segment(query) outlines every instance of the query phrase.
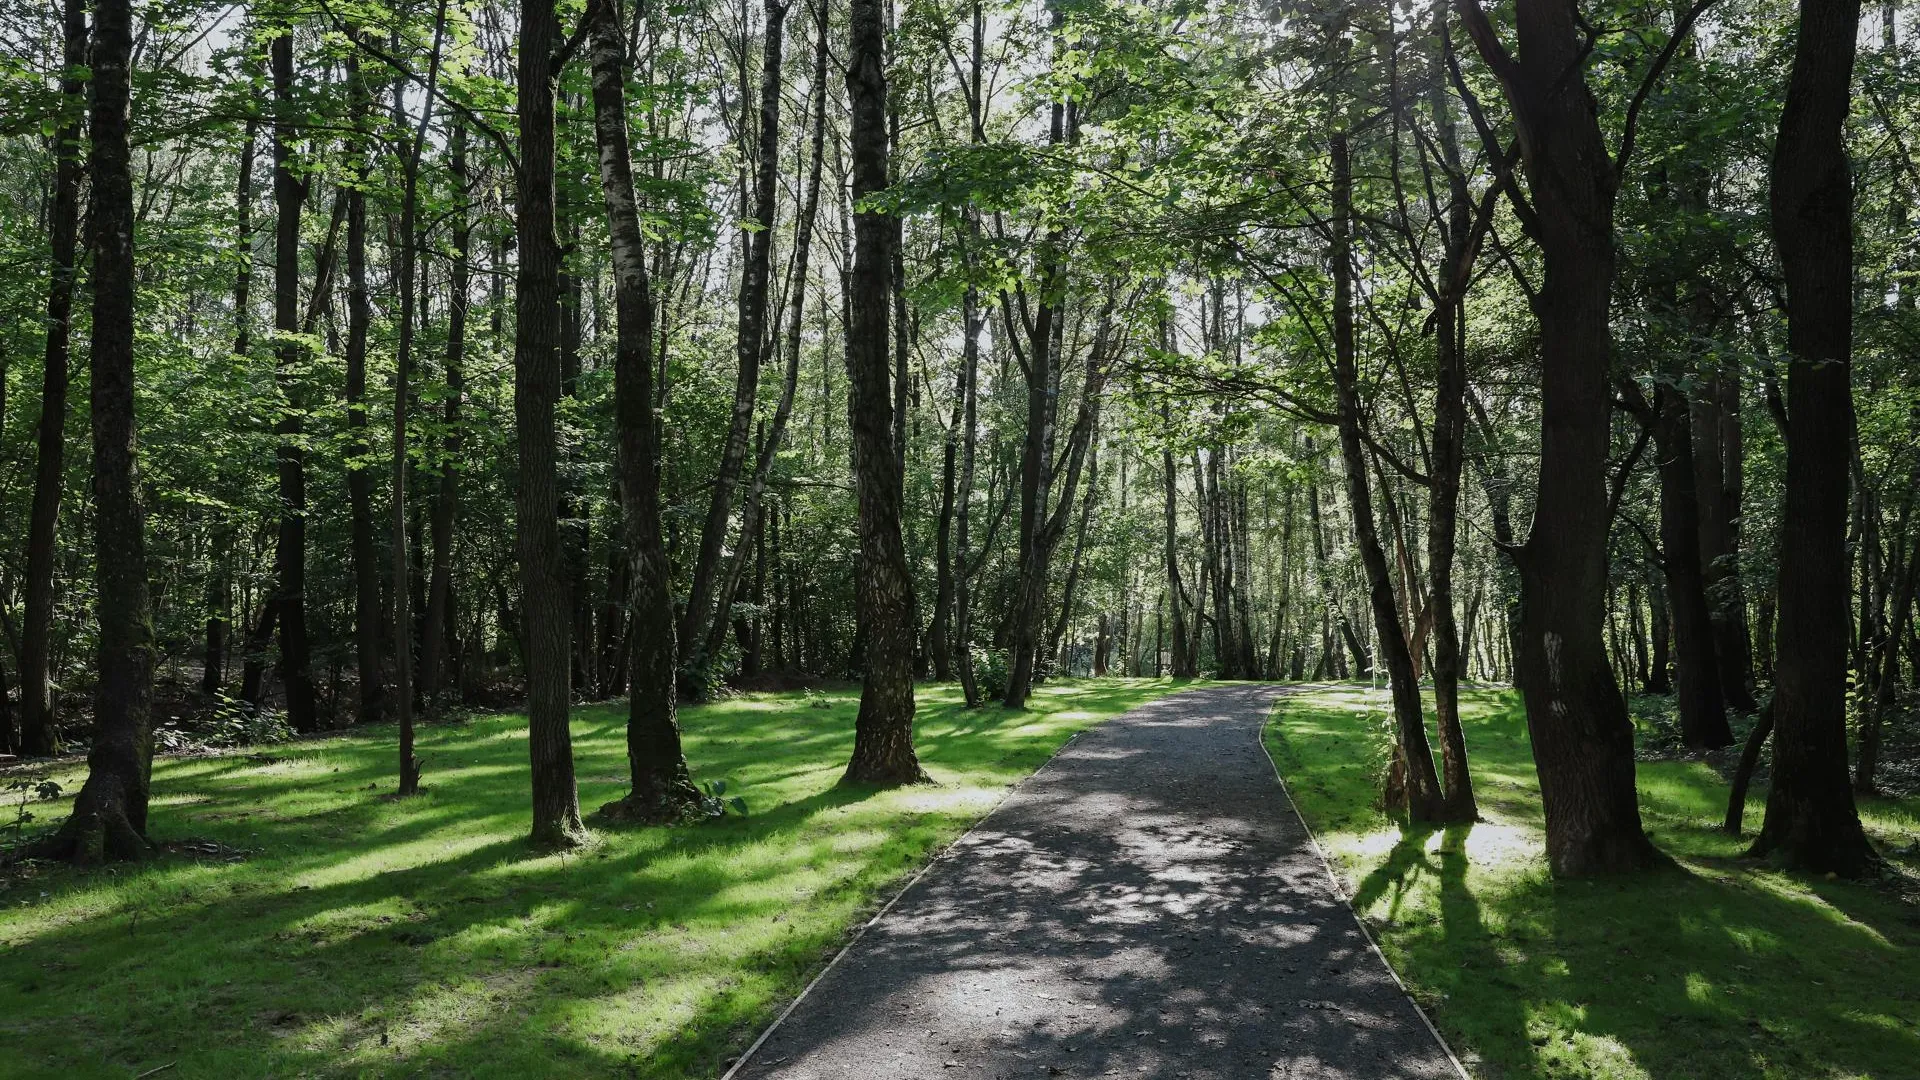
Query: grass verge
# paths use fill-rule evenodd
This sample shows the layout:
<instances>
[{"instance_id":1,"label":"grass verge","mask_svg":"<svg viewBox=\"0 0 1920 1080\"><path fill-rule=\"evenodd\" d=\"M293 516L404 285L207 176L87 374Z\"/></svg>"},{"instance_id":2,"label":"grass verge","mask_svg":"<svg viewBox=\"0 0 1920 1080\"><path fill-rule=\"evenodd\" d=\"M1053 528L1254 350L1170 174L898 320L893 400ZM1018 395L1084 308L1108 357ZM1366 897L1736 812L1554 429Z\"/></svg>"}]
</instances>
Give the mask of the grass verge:
<instances>
[{"instance_id":1,"label":"grass verge","mask_svg":"<svg viewBox=\"0 0 1920 1080\"><path fill-rule=\"evenodd\" d=\"M530 852L524 719L506 715L422 730L426 794L394 801L393 731L378 728L249 753L156 761L151 831L167 852L146 865L81 872L29 863L0 881L0 1076L125 1077L166 1066L168 1078L328 1075L712 1077L835 950L855 924L935 850L965 830L1075 732L1170 690L1169 680L1059 681L1037 689L1026 712L962 709L955 687L923 687L917 734L922 760L937 784L879 793L835 787L849 752L857 693L753 695L682 711L689 757L700 780L725 779L751 812L693 828L601 828L589 849L564 856ZM625 791L624 709L579 709L573 728L581 801L589 811ZM82 775L77 761L52 775L74 792Z\"/></svg>"},{"instance_id":2,"label":"grass verge","mask_svg":"<svg viewBox=\"0 0 1920 1080\"><path fill-rule=\"evenodd\" d=\"M1390 705L1384 692L1347 687L1307 692L1281 701L1268 728L1269 746L1298 804L1387 954L1476 1077L1602 1080L1909 1078L1920 1074L1920 908L1888 888L1800 878L1741 857L1745 843L1718 831L1728 789L1709 763L1679 761L1641 762L1637 776L1644 821L1657 844L1676 859L1674 869L1638 877L1556 883L1545 869L1538 791L1521 707L1512 691L1473 690L1463 696L1467 740L1483 822L1444 830L1405 830L1375 806ZM1866 800L1861 815L1885 851L1910 850L1920 821L1920 800ZM1765 803L1762 789L1748 805L1749 830L1757 826Z\"/></svg>"}]
</instances>

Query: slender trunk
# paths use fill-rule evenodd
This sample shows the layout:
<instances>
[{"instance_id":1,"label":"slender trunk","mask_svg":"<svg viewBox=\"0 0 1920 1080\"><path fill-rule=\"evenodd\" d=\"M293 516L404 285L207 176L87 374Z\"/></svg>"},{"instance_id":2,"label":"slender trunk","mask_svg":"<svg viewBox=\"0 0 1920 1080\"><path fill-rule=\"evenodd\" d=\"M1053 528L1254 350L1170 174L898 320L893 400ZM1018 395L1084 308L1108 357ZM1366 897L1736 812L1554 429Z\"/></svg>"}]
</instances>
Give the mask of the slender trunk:
<instances>
[{"instance_id":1,"label":"slender trunk","mask_svg":"<svg viewBox=\"0 0 1920 1080\"><path fill-rule=\"evenodd\" d=\"M1744 745L1742 754L1730 783L1729 803L1723 822L1723 830L1737 837L1742 833L1748 790L1764 744L1774 730L1773 709L1770 705L1761 711Z\"/></svg>"},{"instance_id":2,"label":"slender trunk","mask_svg":"<svg viewBox=\"0 0 1920 1080\"><path fill-rule=\"evenodd\" d=\"M413 572L409 554L409 525L406 483L410 463L408 453L408 420L416 310L415 281L420 237L416 236L419 171L432 114L440 67L441 45L445 29L447 0L441 0L437 6L421 113L404 166L396 277L400 303L393 413L391 561L394 597L391 626L395 680L393 702L399 729L398 766L398 794L405 797L419 792L420 763L414 754L413 703L414 699L412 593ZM404 101L396 101L396 108L404 112Z\"/></svg>"},{"instance_id":3,"label":"slender trunk","mask_svg":"<svg viewBox=\"0 0 1920 1080\"><path fill-rule=\"evenodd\" d=\"M1671 628L1665 589L1659 582L1649 584L1648 600L1650 615L1651 652L1649 676L1644 688L1647 694L1665 695L1673 692L1671 672Z\"/></svg>"},{"instance_id":4,"label":"slender trunk","mask_svg":"<svg viewBox=\"0 0 1920 1080\"><path fill-rule=\"evenodd\" d=\"M279 665L289 722L297 732L311 732L319 726L312 676L305 601L306 513L304 429L300 385L304 349L297 338L302 328L299 317L300 219L308 182L296 174L294 156L298 126L293 98L295 73L292 28L286 27L272 41L270 49L274 103L273 146L276 219L275 256L275 328L278 335L275 381L283 401L275 432L279 439L276 454L280 513L275 563L280 651Z\"/></svg>"},{"instance_id":5,"label":"slender trunk","mask_svg":"<svg viewBox=\"0 0 1920 1080\"><path fill-rule=\"evenodd\" d=\"M742 512L742 536L756 535L764 515L765 494L791 415L799 378L805 304L812 237L821 187L826 123L827 31L823 6L816 18L812 138L807 186L796 222L787 328L779 339L788 351L785 375L768 435L761 445ZM714 607L718 613L729 609L744 569L744 544L739 545L722 582ZM711 620L705 649L708 656L717 654L724 641L725 622L717 617Z\"/></svg>"},{"instance_id":6,"label":"slender trunk","mask_svg":"<svg viewBox=\"0 0 1920 1080\"><path fill-rule=\"evenodd\" d=\"M86 106L87 27L83 0L64 0L64 68L61 80L63 121L55 132L55 172L49 213L51 272L46 304L46 333L34 489L28 530L24 615L19 656L22 703L22 753L33 757L60 753L50 669L57 523L64 484L64 444L79 210L82 121Z\"/></svg>"},{"instance_id":7,"label":"slender trunk","mask_svg":"<svg viewBox=\"0 0 1920 1080\"><path fill-rule=\"evenodd\" d=\"M559 74L553 61L559 35L553 0L524 0L521 6L516 105L521 162L516 177L516 228L519 261L514 283L515 335L515 409L518 473L515 526L523 612L522 646L528 685L529 746L533 812L531 839L541 847L574 847L584 839L575 780L569 719L571 689L570 606L558 517L560 497L555 412L561 393L560 255L555 228L555 88Z\"/></svg>"},{"instance_id":8,"label":"slender trunk","mask_svg":"<svg viewBox=\"0 0 1920 1080\"><path fill-rule=\"evenodd\" d=\"M348 328L345 355L345 394L350 458L347 471L350 518L352 576L355 584L354 641L359 690L357 720L362 723L378 722L385 711L385 682L381 653L382 600L373 509L374 478L366 396L368 341L372 312L366 264L367 234L365 188L369 173L371 101L355 52L348 53L347 76L355 135L351 152L355 182L347 188L346 265L348 297Z\"/></svg>"},{"instance_id":9,"label":"slender trunk","mask_svg":"<svg viewBox=\"0 0 1920 1080\"><path fill-rule=\"evenodd\" d=\"M846 361L849 383L848 407L857 493L860 560L857 596L866 648L861 702L856 720L855 747L842 782L891 785L925 779L914 749L912 727L914 718L912 584L901 534L903 479L893 450L888 325L894 225L887 215L859 206L862 200L887 188L887 89L884 62L884 19L881 0L851 0L846 78L851 109L849 136L854 222L855 259L850 284Z\"/></svg>"},{"instance_id":10,"label":"slender trunk","mask_svg":"<svg viewBox=\"0 0 1920 1080\"><path fill-rule=\"evenodd\" d=\"M710 621L725 621L727 612L713 610L715 580L730 521L733 495L746 454L758 389L759 369L765 357L771 250L778 180L783 29L788 4L778 0L764 0L765 34L761 75L758 150L753 209L754 230L747 237L738 302L736 354L737 370L732 414L718 466L679 630L679 639L698 652L686 658L690 668L706 663L704 644Z\"/></svg>"},{"instance_id":11,"label":"slender trunk","mask_svg":"<svg viewBox=\"0 0 1920 1080\"><path fill-rule=\"evenodd\" d=\"M1798 868L1858 877L1880 863L1859 822L1847 773L1846 716L1849 585L1846 554L1847 480L1854 419L1851 392L1852 302L1852 184L1845 137L1860 0L1801 0L1797 44L1771 170L1771 222L1786 284L1789 339L1787 471L1778 567L1778 651L1773 702L1774 758L1764 824L1753 848L1754 854L1776 854Z\"/></svg>"},{"instance_id":12,"label":"slender trunk","mask_svg":"<svg viewBox=\"0 0 1920 1080\"><path fill-rule=\"evenodd\" d=\"M247 363L251 347L251 287L253 268L253 209L258 120L248 118L238 167L235 194L235 275L232 295L235 323L234 356ZM231 618L234 527L231 522L223 522L215 531L216 549L211 553L212 567L208 589L204 656L201 689L208 697L219 693L224 685L232 626Z\"/></svg>"},{"instance_id":13,"label":"slender trunk","mask_svg":"<svg viewBox=\"0 0 1920 1080\"><path fill-rule=\"evenodd\" d=\"M681 745L676 702L677 664L669 565L661 538L659 506L659 428L653 413L652 301L632 168L624 93L627 71L618 0L596 0L591 8L590 38L595 129L599 151L599 169L615 269L616 351L615 364L619 481L631 581L632 642L629 657L629 709L627 739L632 788L627 796L600 809L607 817L666 822L685 816L700 803Z\"/></svg>"},{"instance_id":14,"label":"slender trunk","mask_svg":"<svg viewBox=\"0 0 1920 1080\"><path fill-rule=\"evenodd\" d=\"M1332 234L1334 371L1343 462L1356 539L1367 576L1379 656L1387 667L1397 732L1396 774L1402 787L1403 807L1413 822L1439 821L1443 813L1443 795L1425 729L1420 688L1395 598L1390 569L1377 530L1362 435L1353 321L1351 226L1351 181L1346 134L1337 132L1330 140L1333 202L1331 222ZM1390 789L1388 808L1401 809L1394 805Z\"/></svg>"},{"instance_id":15,"label":"slender trunk","mask_svg":"<svg viewBox=\"0 0 1920 1080\"><path fill-rule=\"evenodd\" d=\"M1183 589L1180 572L1177 543L1177 474L1171 448L1162 446L1162 468L1164 488L1163 537L1171 638L1171 673L1174 678L1194 678L1197 674L1197 663L1189 648L1188 630L1184 614Z\"/></svg>"},{"instance_id":16,"label":"slender trunk","mask_svg":"<svg viewBox=\"0 0 1920 1080\"><path fill-rule=\"evenodd\" d=\"M90 176L92 268L92 324L89 359L95 573L99 602L98 676L94 698L94 729L88 756L88 774L68 819L40 853L81 863L142 857L149 849L146 833L152 750L150 718L155 647L150 616L143 515L135 449L134 366L135 326L134 201L130 162L129 112L133 17L130 0L94 0L94 40L89 59L92 86Z\"/></svg>"},{"instance_id":17,"label":"slender trunk","mask_svg":"<svg viewBox=\"0 0 1920 1080\"><path fill-rule=\"evenodd\" d=\"M469 180L466 155L467 133L464 123L455 122L449 141L449 170L457 206L452 215L447 337L445 345L445 396L441 420L444 433L440 449L431 525L432 557L422 642L422 661L418 679L421 701L430 712L439 708L449 666L448 640L455 624L452 567L454 533L459 504L460 411L464 394L465 338L470 286L471 217L465 193Z\"/></svg>"},{"instance_id":18,"label":"slender trunk","mask_svg":"<svg viewBox=\"0 0 1920 1080\"><path fill-rule=\"evenodd\" d=\"M1861 719L1854 775L1854 789L1859 795L1875 794L1875 780L1880 758L1882 734L1888 719L1894 713L1899 670L1899 638L1901 630L1910 624L1915 601L1916 575L1920 575L1920 543L1916 543L1911 554L1903 556L1901 551L1908 529L1907 512L1903 510L1894 550L1894 557L1898 564L1888 618L1880 624L1875 645L1875 668L1872 697Z\"/></svg>"}]
</instances>

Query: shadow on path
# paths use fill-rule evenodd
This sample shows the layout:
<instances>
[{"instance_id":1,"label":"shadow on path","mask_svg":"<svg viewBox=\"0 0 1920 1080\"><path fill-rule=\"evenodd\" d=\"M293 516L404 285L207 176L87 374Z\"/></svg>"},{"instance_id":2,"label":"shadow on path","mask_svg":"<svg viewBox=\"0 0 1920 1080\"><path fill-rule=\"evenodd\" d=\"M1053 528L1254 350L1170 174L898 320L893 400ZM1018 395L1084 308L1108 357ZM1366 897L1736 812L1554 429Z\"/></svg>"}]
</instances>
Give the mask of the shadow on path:
<instances>
[{"instance_id":1,"label":"shadow on path","mask_svg":"<svg viewBox=\"0 0 1920 1080\"><path fill-rule=\"evenodd\" d=\"M1232 685L1174 694L1082 734L937 863L838 963L734 1075L741 1079L1107 1076L1217 1080L1257 1078L1442 1079L1456 1074L1333 890L1304 828L1286 801L1258 740L1277 687Z\"/></svg>"}]
</instances>

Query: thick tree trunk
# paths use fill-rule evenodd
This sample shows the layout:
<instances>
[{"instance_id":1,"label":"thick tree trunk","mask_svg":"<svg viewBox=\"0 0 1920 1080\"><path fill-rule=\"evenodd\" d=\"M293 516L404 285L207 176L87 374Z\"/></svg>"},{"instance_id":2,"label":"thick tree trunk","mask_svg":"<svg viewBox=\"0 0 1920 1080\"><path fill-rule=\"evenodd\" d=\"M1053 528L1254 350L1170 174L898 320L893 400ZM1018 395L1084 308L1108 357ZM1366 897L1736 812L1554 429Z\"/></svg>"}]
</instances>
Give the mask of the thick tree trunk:
<instances>
[{"instance_id":1,"label":"thick tree trunk","mask_svg":"<svg viewBox=\"0 0 1920 1080\"><path fill-rule=\"evenodd\" d=\"M82 140L81 122L86 106L87 27L83 0L65 0L63 22L64 48L61 88L65 120L55 132L55 172L49 212L51 271L46 307L46 331L34 489L29 521L24 589L24 615L19 656L22 705L22 753L34 757L61 752L50 673L57 521L63 495L65 434L73 295L75 278Z\"/></svg>"},{"instance_id":2,"label":"thick tree trunk","mask_svg":"<svg viewBox=\"0 0 1920 1080\"><path fill-rule=\"evenodd\" d=\"M365 184L370 172L366 157L370 149L371 99L355 53L348 53L347 76L354 127L353 170L358 180L347 189L346 265L348 300L348 327L345 354L345 391L350 460L347 471L351 540L350 555L354 587L354 648L359 691L357 717L359 723L377 723L385 712L385 679L381 653L382 597L372 500L374 484L366 391L368 340L372 311L367 272L367 234Z\"/></svg>"},{"instance_id":3,"label":"thick tree trunk","mask_svg":"<svg viewBox=\"0 0 1920 1080\"><path fill-rule=\"evenodd\" d=\"M1847 481L1854 420L1851 392L1852 298L1852 186L1845 136L1860 0L1802 0L1796 50L1771 171L1772 227L1786 282L1789 338L1787 475L1779 554L1778 653L1773 701L1774 757L1765 820L1753 853L1777 855L1796 867L1857 877L1880 862L1859 822L1847 773L1846 714L1849 586L1846 553Z\"/></svg>"},{"instance_id":4,"label":"thick tree trunk","mask_svg":"<svg viewBox=\"0 0 1920 1080\"><path fill-rule=\"evenodd\" d=\"M1520 125L1522 153L1536 216L1546 281L1535 303L1542 341L1540 482L1532 531L1514 556L1520 573L1520 650L1515 657L1544 804L1549 866L1560 877L1647 868L1659 860L1641 825L1634 780L1633 729L1605 651L1604 634L1608 531L1607 469L1611 406L1609 299L1614 271L1613 211L1617 181L1583 71L1582 33L1574 0L1519 0L1519 58L1507 52L1476 2L1469 1L1461 11L1483 59L1496 70Z\"/></svg>"},{"instance_id":5,"label":"thick tree trunk","mask_svg":"<svg viewBox=\"0 0 1920 1080\"><path fill-rule=\"evenodd\" d=\"M128 131L133 21L130 0L94 0L94 41L90 56L92 89L90 179L93 302L90 354L94 548L99 617L98 670L87 778L64 825L45 844L41 853L79 863L143 857L149 849L146 833L152 750L150 715L155 648L150 617L143 516L135 452L134 364L135 218Z\"/></svg>"},{"instance_id":6,"label":"thick tree trunk","mask_svg":"<svg viewBox=\"0 0 1920 1080\"><path fill-rule=\"evenodd\" d=\"M727 611L713 611L715 580L730 522L733 495L747 451L758 390L759 369L766 353L771 242L776 208L776 184L778 180L783 33L787 2L764 0L765 28L760 90L760 108L753 213L756 227L747 237L738 301L736 356L737 369L733 407L726 438L723 445L679 631L679 639L698 652L686 658L691 668L704 664L706 634L711 621L725 622ZM745 547L748 534L743 533L740 546Z\"/></svg>"},{"instance_id":7,"label":"thick tree trunk","mask_svg":"<svg viewBox=\"0 0 1920 1080\"><path fill-rule=\"evenodd\" d=\"M555 223L555 85L559 76L553 61L559 34L552 0L524 0L521 9L516 101L521 162L516 178L516 229L519 260L514 285L515 333L515 421L519 460L516 502L516 546L520 567L523 628L521 640L528 685L529 745L533 810L532 841L542 847L573 847L584 839L575 781L569 720L571 691L570 608L560 532L555 409L561 395L559 253Z\"/></svg>"},{"instance_id":8,"label":"thick tree trunk","mask_svg":"<svg viewBox=\"0 0 1920 1080\"><path fill-rule=\"evenodd\" d=\"M1390 569L1378 535L1362 436L1355 353L1351 240L1351 178L1346 134L1337 132L1330 140L1333 202L1331 221L1332 234L1334 371L1343 462L1356 539L1367 576L1379 656L1387 669L1397 731L1395 773L1399 784L1390 784L1389 809L1404 809L1412 822L1439 821L1443 814L1443 795L1426 732L1419 683L1396 602ZM1394 806L1391 788L1398 786L1404 803Z\"/></svg>"},{"instance_id":9,"label":"thick tree trunk","mask_svg":"<svg viewBox=\"0 0 1920 1080\"><path fill-rule=\"evenodd\" d=\"M683 818L701 804L681 746L676 699L677 663L669 565L661 536L659 505L659 435L653 407L652 302L631 160L624 93L627 68L618 0L595 0L589 12L595 132L614 269L616 317L615 400L624 545L628 550L632 623L627 742L632 789L626 797L601 808L603 816L660 823Z\"/></svg>"},{"instance_id":10,"label":"thick tree trunk","mask_svg":"<svg viewBox=\"0 0 1920 1080\"><path fill-rule=\"evenodd\" d=\"M894 223L885 214L857 208L854 217L855 258L850 284L846 363L849 379L848 405L857 493L860 559L857 595L866 647L861 702L856 721L855 747L842 783L897 785L925 780L912 743L914 718L912 584L901 534L903 479L894 453L888 328ZM856 203L887 187L886 80L884 62L884 15L881 0L850 0L847 82L850 106L851 194Z\"/></svg>"},{"instance_id":11,"label":"thick tree trunk","mask_svg":"<svg viewBox=\"0 0 1920 1080\"><path fill-rule=\"evenodd\" d=\"M300 218L308 183L295 173L295 142L299 129L293 97L295 76L292 29L284 27L270 44L274 104L273 139L275 216L275 328L278 335L275 381L282 397L282 410L274 428L279 440L276 453L280 514L275 560L280 651L279 665L289 723L299 732L316 731L319 723L313 684L305 602L306 523L305 458L300 380L304 349L296 338L302 329L299 310Z\"/></svg>"}]
</instances>

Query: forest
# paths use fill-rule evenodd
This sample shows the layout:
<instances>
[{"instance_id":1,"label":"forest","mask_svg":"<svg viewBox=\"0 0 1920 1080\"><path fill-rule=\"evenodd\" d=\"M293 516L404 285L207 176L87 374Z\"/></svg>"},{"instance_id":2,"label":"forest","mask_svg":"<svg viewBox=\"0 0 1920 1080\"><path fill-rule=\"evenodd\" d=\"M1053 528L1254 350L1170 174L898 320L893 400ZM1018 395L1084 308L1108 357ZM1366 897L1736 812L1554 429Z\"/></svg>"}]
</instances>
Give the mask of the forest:
<instances>
[{"instance_id":1,"label":"forest","mask_svg":"<svg viewBox=\"0 0 1920 1080\"><path fill-rule=\"evenodd\" d=\"M1873 925L1886 970L1911 962L1920 865L1920 14L1898 0L1269 0L0 0L0 906L0 1011L51 1075L163 1064L133 1042L74 1050L35 952L209 889L297 898L262 858L371 860L485 820L491 862L542 867L543 894L611 889L609 851L670 853L731 882L707 844L834 848L819 814L864 813L886 855L796 899L812 920L763 987L628 1059L497 1064L498 1074L702 1076L722 1071L874 908L1076 734L1122 714L1274 683L1257 717L1300 819L1317 831L1364 819L1466 859L1511 816L1530 890L1739 874ZM1474 1075L1694 1076L1682 1050L1642 1048L1638 1066L1551 1055L1511 1023L1491 1036L1430 988L1452 967L1369 911L1372 849L1334 838L1335 887ZM1855 970L1833 976L1890 1010L1883 1061L1812 1041L1703 1076L1895 1076L1912 1065L1920 985ZM201 1061L184 1075L489 1072L484 1039L450 1059L319 1056ZM284 1036L319 1008L235 1005Z\"/></svg>"}]
</instances>

